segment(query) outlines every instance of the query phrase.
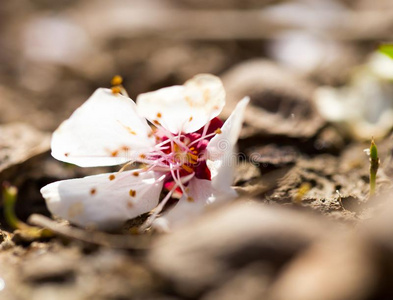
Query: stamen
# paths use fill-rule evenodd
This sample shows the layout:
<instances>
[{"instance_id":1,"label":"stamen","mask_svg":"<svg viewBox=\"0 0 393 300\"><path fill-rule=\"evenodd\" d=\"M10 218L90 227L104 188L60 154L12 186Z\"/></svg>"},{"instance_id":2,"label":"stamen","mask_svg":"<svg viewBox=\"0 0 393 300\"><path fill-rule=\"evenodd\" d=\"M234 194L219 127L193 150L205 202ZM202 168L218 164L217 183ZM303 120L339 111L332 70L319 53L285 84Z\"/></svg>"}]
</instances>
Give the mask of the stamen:
<instances>
[{"instance_id":1,"label":"stamen","mask_svg":"<svg viewBox=\"0 0 393 300\"><path fill-rule=\"evenodd\" d=\"M111 88L113 94L121 94L121 88L119 86L115 86Z\"/></svg>"},{"instance_id":2,"label":"stamen","mask_svg":"<svg viewBox=\"0 0 393 300\"><path fill-rule=\"evenodd\" d=\"M180 166L189 173L192 173L193 171L194 170L190 167L184 164Z\"/></svg>"},{"instance_id":3,"label":"stamen","mask_svg":"<svg viewBox=\"0 0 393 300\"><path fill-rule=\"evenodd\" d=\"M215 131L215 132L208 134L203 136L203 135L199 138L190 143L188 146L194 145L195 144L206 139L207 138L214 136L217 134L219 134L219 133ZM221 131L220 132L221 134Z\"/></svg>"},{"instance_id":4,"label":"stamen","mask_svg":"<svg viewBox=\"0 0 393 300\"><path fill-rule=\"evenodd\" d=\"M117 86L122 84L123 80L123 79L120 75L116 75L112 78L111 83L112 86Z\"/></svg>"},{"instance_id":5,"label":"stamen","mask_svg":"<svg viewBox=\"0 0 393 300\"><path fill-rule=\"evenodd\" d=\"M196 162L198 160L198 156L192 153L187 153L187 155L192 159L190 160L194 160Z\"/></svg>"},{"instance_id":6,"label":"stamen","mask_svg":"<svg viewBox=\"0 0 393 300\"><path fill-rule=\"evenodd\" d=\"M119 174L125 170L126 168L127 167L132 164L133 164L133 161L130 161L128 162L116 173Z\"/></svg>"},{"instance_id":7,"label":"stamen","mask_svg":"<svg viewBox=\"0 0 393 300\"><path fill-rule=\"evenodd\" d=\"M209 121L204 127L202 134L202 138L204 138L206 135L208 129L210 125L211 121Z\"/></svg>"},{"instance_id":8,"label":"stamen","mask_svg":"<svg viewBox=\"0 0 393 300\"><path fill-rule=\"evenodd\" d=\"M129 97L127 92L123 86L122 87L123 79L120 75L117 75L112 78L111 83L112 87L111 88L113 94L121 94L127 97Z\"/></svg>"},{"instance_id":9,"label":"stamen","mask_svg":"<svg viewBox=\"0 0 393 300\"><path fill-rule=\"evenodd\" d=\"M165 197L159 204L159 205L151 211L153 212L152 214L139 229L139 232L142 233L149 227L150 227L158 215L163 209L168 201L171 197L171 196L178 186L179 185L175 184Z\"/></svg>"}]
</instances>

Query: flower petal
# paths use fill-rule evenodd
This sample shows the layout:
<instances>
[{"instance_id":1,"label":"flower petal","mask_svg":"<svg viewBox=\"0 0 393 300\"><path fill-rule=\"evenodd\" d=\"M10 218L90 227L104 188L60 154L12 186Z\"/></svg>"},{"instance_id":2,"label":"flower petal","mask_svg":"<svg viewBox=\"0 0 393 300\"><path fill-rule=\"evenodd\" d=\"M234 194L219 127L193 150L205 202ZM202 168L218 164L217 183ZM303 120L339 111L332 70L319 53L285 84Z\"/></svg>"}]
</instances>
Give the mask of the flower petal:
<instances>
[{"instance_id":1,"label":"flower petal","mask_svg":"<svg viewBox=\"0 0 393 300\"><path fill-rule=\"evenodd\" d=\"M215 201L214 190L212 186L212 182L208 180L193 178L190 182L188 186L189 193L189 197L183 195L179 200L176 205L167 212L162 216L156 219L153 224L153 228L157 229L159 231L164 232L168 232L172 229L179 226L202 213L206 205Z\"/></svg>"},{"instance_id":2,"label":"flower petal","mask_svg":"<svg viewBox=\"0 0 393 300\"><path fill-rule=\"evenodd\" d=\"M181 132L188 133L195 132L220 113L225 103L225 91L221 81L218 77L207 74L200 74L189 80L182 86L174 86L139 95L137 98L137 104L140 114L144 116L153 123L159 122L165 129L175 134Z\"/></svg>"},{"instance_id":3,"label":"flower petal","mask_svg":"<svg viewBox=\"0 0 393 300\"><path fill-rule=\"evenodd\" d=\"M103 174L76 179L65 180L52 183L42 188L41 192L46 201L47 206L50 212L80 226L87 227L91 227L104 230L113 229L120 226L127 220L142 214L148 212L157 206L164 179L159 173L153 172L141 172L137 170L114 173Z\"/></svg>"},{"instance_id":4,"label":"flower petal","mask_svg":"<svg viewBox=\"0 0 393 300\"><path fill-rule=\"evenodd\" d=\"M237 142L240 132L246 107L250 100L249 97L245 97L239 102L234 110L221 129L221 133L214 136L209 143L207 147L208 159L207 164L211 172L212 184L216 190L225 192L226 191L232 190L231 186L233 182L233 170L236 163L236 157L234 154L234 148ZM234 190L231 194L235 195Z\"/></svg>"},{"instance_id":5,"label":"flower petal","mask_svg":"<svg viewBox=\"0 0 393 300\"><path fill-rule=\"evenodd\" d=\"M151 129L145 120L137 114L135 103L130 99L121 95L115 95L108 89L98 89L85 103L74 112L68 120L64 121L54 133L52 139L52 154L56 159L84 167L118 165L134 159L140 153L145 151L156 143L151 135Z\"/></svg>"}]
</instances>

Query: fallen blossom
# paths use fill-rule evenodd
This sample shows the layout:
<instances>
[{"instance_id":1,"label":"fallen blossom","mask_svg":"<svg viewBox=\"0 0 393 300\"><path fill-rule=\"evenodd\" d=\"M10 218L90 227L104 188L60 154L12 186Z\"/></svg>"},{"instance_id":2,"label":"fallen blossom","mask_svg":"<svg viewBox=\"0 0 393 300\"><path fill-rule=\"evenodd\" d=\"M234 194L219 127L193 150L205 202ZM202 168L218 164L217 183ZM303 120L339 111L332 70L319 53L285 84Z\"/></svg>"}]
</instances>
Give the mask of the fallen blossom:
<instances>
[{"instance_id":1,"label":"fallen blossom","mask_svg":"<svg viewBox=\"0 0 393 300\"><path fill-rule=\"evenodd\" d=\"M127 220L145 213L152 212L142 228L152 226L161 231L168 231L200 214L209 203L232 200L237 195L232 187L234 160L234 150L242 124L244 111L249 101L247 97L240 101L231 115L224 124L217 117L225 104L225 92L220 79L212 75L202 74L196 76L181 86L174 86L139 95L136 103L126 96L109 89L100 88L55 131L52 138L52 156L58 160L84 167L106 166L126 164L119 172L54 182L42 188L41 192L51 213L80 226L107 230L119 227ZM126 170L128 165L139 162L140 169ZM172 202L176 203L168 208Z\"/></svg>"}]
</instances>

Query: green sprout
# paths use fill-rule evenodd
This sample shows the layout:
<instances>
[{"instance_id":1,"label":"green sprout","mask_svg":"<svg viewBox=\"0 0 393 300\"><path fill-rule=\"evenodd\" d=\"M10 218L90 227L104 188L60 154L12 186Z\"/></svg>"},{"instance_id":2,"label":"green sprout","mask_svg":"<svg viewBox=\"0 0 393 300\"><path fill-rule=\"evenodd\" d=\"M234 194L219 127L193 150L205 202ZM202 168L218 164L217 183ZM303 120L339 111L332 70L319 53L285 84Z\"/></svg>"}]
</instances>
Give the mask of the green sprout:
<instances>
[{"instance_id":1,"label":"green sprout","mask_svg":"<svg viewBox=\"0 0 393 300\"><path fill-rule=\"evenodd\" d=\"M380 162L378 155L378 152L376 144L375 144L373 139L372 138L369 151L370 169L370 196L374 195L375 194L376 184L376 177Z\"/></svg>"},{"instance_id":2,"label":"green sprout","mask_svg":"<svg viewBox=\"0 0 393 300\"><path fill-rule=\"evenodd\" d=\"M393 44L383 44L379 46L379 51L384 54L391 58L392 60L393 58Z\"/></svg>"},{"instance_id":3,"label":"green sprout","mask_svg":"<svg viewBox=\"0 0 393 300\"><path fill-rule=\"evenodd\" d=\"M42 229L38 227L31 226L25 223L18 218L15 213L15 204L17 200L18 193L18 189L7 182L3 182L3 186L2 191L3 201L4 217L9 226L13 228L13 229L17 229L21 231L24 235L33 239L38 238L50 237L54 234L52 232L46 229Z\"/></svg>"}]
</instances>

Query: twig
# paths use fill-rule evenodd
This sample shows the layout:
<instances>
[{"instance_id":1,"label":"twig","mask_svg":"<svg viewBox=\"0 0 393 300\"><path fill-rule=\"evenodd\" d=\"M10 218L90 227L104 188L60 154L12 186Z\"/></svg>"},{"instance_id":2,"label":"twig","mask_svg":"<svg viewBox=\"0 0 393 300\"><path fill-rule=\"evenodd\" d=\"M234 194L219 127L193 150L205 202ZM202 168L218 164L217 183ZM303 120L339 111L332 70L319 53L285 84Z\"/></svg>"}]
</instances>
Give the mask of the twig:
<instances>
[{"instance_id":1,"label":"twig","mask_svg":"<svg viewBox=\"0 0 393 300\"><path fill-rule=\"evenodd\" d=\"M372 138L370 149L370 159L369 157L370 163L370 196L374 195L375 194L376 184L376 177L380 162L378 155L377 147Z\"/></svg>"},{"instance_id":2,"label":"twig","mask_svg":"<svg viewBox=\"0 0 393 300\"><path fill-rule=\"evenodd\" d=\"M113 248L121 249L144 250L150 249L151 240L151 236L131 236L116 234L112 234L96 231L88 231L70 226L66 226L58 223L45 216L37 214L34 214L29 217L28 222L34 225L49 229L56 234L65 237L85 242L91 244Z\"/></svg>"}]
</instances>

